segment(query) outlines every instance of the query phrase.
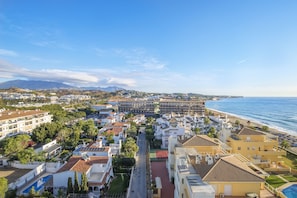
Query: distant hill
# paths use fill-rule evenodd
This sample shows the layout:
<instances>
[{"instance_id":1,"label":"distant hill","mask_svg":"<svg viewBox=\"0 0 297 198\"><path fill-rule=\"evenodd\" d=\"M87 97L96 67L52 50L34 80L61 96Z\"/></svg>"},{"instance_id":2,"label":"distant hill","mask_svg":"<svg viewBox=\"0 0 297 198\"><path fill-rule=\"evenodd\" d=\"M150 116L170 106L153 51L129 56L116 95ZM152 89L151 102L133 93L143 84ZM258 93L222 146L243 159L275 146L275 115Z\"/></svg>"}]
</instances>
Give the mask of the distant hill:
<instances>
[{"instance_id":1,"label":"distant hill","mask_svg":"<svg viewBox=\"0 0 297 198\"><path fill-rule=\"evenodd\" d=\"M74 89L93 90L98 90L108 92L113 92L125 89L117 87L116 86L112 86L104 88L100 87L77 87L68 85L63 83L57 82L46 81L34 80L11 80L13 81L8 81L1 83L0 84L0 89L19 88L24 89L37 90L41 90L60 89Z\"/></svg>"},{"instance_id":2,"label":"distant hill","mask_svg":"<svg viewBox=\"0 0 297 198\"><path fill-rule=\"evenodd\" d=\"M122 90L126 90L125 89L118 87L114 86L111 86L107 87L80 87L80 89L87 90L98 90L108 92L114 92Z\"/></svg>"},{"instance_id":3,"label":"distant hill","mask_svg":"<svg viewBox=\"0 0 297 198\"><path fill-rule=\"evenodd\" d=\"M55 89L65 89L76 88L63 83L46 81L34 80L11 80L13 81L9 81L1 83L0 84L0 89L18 88L25 89L36 90Z\"/></svg>"}]
</instances>

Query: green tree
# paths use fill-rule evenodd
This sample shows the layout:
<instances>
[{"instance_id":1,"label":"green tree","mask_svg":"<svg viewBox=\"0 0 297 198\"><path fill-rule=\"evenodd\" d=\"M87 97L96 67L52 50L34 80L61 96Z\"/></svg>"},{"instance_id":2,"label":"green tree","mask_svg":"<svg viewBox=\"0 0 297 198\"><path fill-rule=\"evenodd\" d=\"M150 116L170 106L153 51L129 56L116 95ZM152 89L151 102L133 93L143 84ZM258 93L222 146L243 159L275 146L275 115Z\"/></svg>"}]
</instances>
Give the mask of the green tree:
<instances>
[{"instance_id":1,"label":"green tree","mask_svg":"<svg viewBox=\"0 0 297 198\"><path fill-rule=\"evenodd\" d=\"M210 125L210 119L207 117L205 117L204 120L204 124L208 125L209 123Z\"/></svg>"},{"instance_id":2,"label":"green tree","mask_svg":"<svg viewBox=\"0 0 297 198\"><path fill-rule=\"evenodd\" d=\"M197 127L194 129L194 131L196 135L200 134L200 131L201 129Z\"/></svg>"},{"instance_id":3,"label":"green tree","mask_svg":"<svg viewBox=\"0 0 297 198\"><path fill-rule=\"evenodd\" d=\"M29 197L34 197L39 194L37 193L34 186L33 185L29 192Z\"/></svg>"},{"instance_id":4,"label":"green tree","mask_svg":"<svg viewBox=\"0 0 297 198\"><path fill-rule=\"evenodd\" d=\"M64 142L69 141L71 133L71 130L69 128L63 127L65 128L60 129L57 135L57 141L61 142L62 143L66 143Z\"/></svg>"},{"instance_id":5,"label":"green tree","mask_svg":"<svg viewBox=\"0 0 297 198\"><path fill-rule=\"evenodd\" d=\"M86 173L85 172L81 174L81 192L83 193L87 193L88 192L88 188L87 181L88 183Z\"/></svg>"},{"instance_id":6,"label":"green tree","mask_svg":"<svg viewBox=\"0 0 297 198\"><path fill-rule=\"evenodd\" d=\"M4 144L4 153L7 155L16 154L21 151L28 147L28 143L30 139L30 136L26 135L18 135L15 137L7 138Z\"/></svg>"},{"instance_id":7,"label":"green tree","mask_svg":"<svg viewBox=\"0 0 297 198\"><path fill-rule=\"evenodd\" d=\"M216 129L213 127L211 127L208 132L208 136L212 138L216 138L217 137L216 133Z\"/></svg>"},{"instance_id":8,"label":"green tree","mask_svg":"<svg viewBox=\"0 0 297 198\"><path fill-rule=\"evenodd\" d=\"M27 164L29 162L33 161L35 158L35 153L33 148L28 148L26 149L25 149L17 153L18 160L23 164Z\"/></svg>"},{"instance_id":9,"label":"green tree","mask_svg":"<svg viewBox=\"0 0 297 198\"><path fill-rule=\"evenodd\" d=\"M0 198L5 198L5 194L8 190L8 180L6 178L2 177L0 179Z\"/></svg>"},{"instance_id":10,"label":"green tree","mask_svg":"<svg viewBox=\"0 0 297 198\"><path fill-rule=\"evenodd\" d=\"M63 189L59 188L58 193L58 198L64 198L65 197L65 193Z\"/></svg>"},{"instance_id":11,"label":"green tree","mask_svg":"<svg viewBox=\"0 0 297 198\"><path fill-rule=\"evenodd\" d=\"M289 146L289 142L287 140L283 140L281 143L281 147L284 148L288 148Z\"/></svg>"},{"instance_id":12,"label":"green tree","mask_svg":"<svg viewBox=\"0 0 297 198\"><path fill-rule=\"evenodd\" d=\"M239 126L240 125L240 121L238 120L236 120L235 123L236 126Z\"/></svg>"},{"instance_id":13,"label":"green tree","mask_svg":"<svg viewBox=\"0 0 297 198\"><path fill-rule=\"evenodd\" d=\"M79 193L80 192L80 188L78 179L78 175L76 171L74 174L74 191L75 193Z\"/></svg>"},{"instance_id":14,"label":"green tree","mask_svg":"<svg viewBox=\"0 0 297 198\"><path fill-rule=\"evenodd\" d=\"M82 129L87 136L92 137L96 136L98 132L98 131L95 125L93 120L88 120L84 122L82 126Z\"/></svg>"},{"instance_id":15,"label":"green tree","mask_svg":"<svg viewBox=\"0 0 297 198\"><path fill-rule=\"evenodd\" d=\"M269 131L269 127L267 126L262 126L262 131L266 132Z\"/></svg>"},{"instance_id":16,"label":"green tree","mask_svg":"<svg viewBox=\"0 0 297 198\"><path fill-rule=\"evenodd\" d=\"M123 145L123 151L125 156L130 157L134 157L135 153L137 152L139 148L136 143L134 139L130 137L129 138L128 137Z\"/></svg>"},{"instance_id":17,"label":"green tree","mask_svg":"<svg viewBox=\"0 0 297 198\"><path fill-rule=\"evenodd\" d=\"M72 178L70 177L68 177L67 190L67 194L73 193L73 189Z\"/></svg>"}]
</instances>

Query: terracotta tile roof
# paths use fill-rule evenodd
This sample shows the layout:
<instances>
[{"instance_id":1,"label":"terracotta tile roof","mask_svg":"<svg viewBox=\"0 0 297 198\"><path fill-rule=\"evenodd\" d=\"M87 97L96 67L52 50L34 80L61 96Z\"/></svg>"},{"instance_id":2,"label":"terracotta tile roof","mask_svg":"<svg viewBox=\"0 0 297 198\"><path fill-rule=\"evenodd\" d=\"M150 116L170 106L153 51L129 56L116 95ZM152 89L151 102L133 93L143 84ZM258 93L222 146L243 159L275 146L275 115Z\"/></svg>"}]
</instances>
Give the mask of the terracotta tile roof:
<instances>
[{"instance_id":1,"label":"terracotta tile roof","mask_svg":"<svg viewBox=\"0 0 297 198\"><path fill-rule=\"evenodd\" d=\"M198 136L194 136L188 139L183 140L179 139L180 143L182 143L183 146L218 146L219 144L212 139L206 135L196 135Z\"/></svg>"},{"instance_id":2,"label":"terracotta tile roof","mask_svg":"<svg viewBox=\"0 0 297 198\"><path fill-rule=\"evenodd\" d=\"M122 131L123 133L123 128L121 127L115 127L106 131L107 134L110 134L118 136Z\"/></svg>"},{"instance_id":3,"label":"terracotta tile roof","mask_svg":"<svg viewBox=\"0 0 297 198\"><path fill-rule=\"evenodd\" d=\"M58 173L71 170L72 171L82 172L86 172L90 169L93 164L106 164L108 161L108 157L106 156L91 156L89 160L85 160L80 156L72 156L65 165L56 172Z\"/></svg>"},{"instance_id":4,"label":"terracotta tile roof","mask_svg":"<svg viewBox=\"0 0 297 198\"><path fill-rule=\"evenodd\" d=\"M195 161L191 161L193 166L204 181L211 182L209 181L218 182L264 182L264 179L262 178L255 172L251 169L244 163L240 161L235 157L233 155L222 157L216 161L211 165L207 165L204 161L199 164L195 164Z\"/></svg>"},{"instance_id":5,"label":"terracotta tile roof","mask_svg":"<svg viewBox=\"0 0 297 198\"><path fill-rule=\"evenodd\" d=\"M237 134L240 135L266 135L260 131L255 130L250 128L245 127Z\"/></svg>"},{"instance_id":6,"label":"terracotta tile roof","mask_svg":"<svg viewBox=\"0 0 297 198\"><path fill-rule=\"evenodd\" d=\"M115 127L123 127L129 125L129 123L127 122L116 122L112 123L112 126Z\"/></svg>"}]
</instances>

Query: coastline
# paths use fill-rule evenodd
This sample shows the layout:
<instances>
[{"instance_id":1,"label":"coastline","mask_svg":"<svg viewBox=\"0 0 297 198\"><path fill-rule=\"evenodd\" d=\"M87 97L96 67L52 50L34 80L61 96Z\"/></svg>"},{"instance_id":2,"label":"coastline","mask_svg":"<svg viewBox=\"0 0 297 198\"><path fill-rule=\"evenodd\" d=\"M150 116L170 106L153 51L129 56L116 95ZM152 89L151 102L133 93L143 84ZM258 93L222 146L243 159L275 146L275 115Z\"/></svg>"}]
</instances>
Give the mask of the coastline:
<instances>
[{"instance_id":1,"label":"coastline","mask_svg":"<svg viewBox=\"0 0 297 198\"><path fill-rule=\"evenodd\" d=\"M297 136L288 132L265 124L258 121L247 118L237 115L231 113L225 112L210 108L206 108L208 111L214 113L215 116L223 116L227 115L228 121L234 124L236 121L237 120L244 126L246 127L249 126L261 128L264 126L268 126L269 128L267 132L273 135L275 135L279 137L279 142L281 142L284 140L285 140L291 143L297 143ZM249 121L249 125L248 123Z\"/></svg>"}]
</instances>

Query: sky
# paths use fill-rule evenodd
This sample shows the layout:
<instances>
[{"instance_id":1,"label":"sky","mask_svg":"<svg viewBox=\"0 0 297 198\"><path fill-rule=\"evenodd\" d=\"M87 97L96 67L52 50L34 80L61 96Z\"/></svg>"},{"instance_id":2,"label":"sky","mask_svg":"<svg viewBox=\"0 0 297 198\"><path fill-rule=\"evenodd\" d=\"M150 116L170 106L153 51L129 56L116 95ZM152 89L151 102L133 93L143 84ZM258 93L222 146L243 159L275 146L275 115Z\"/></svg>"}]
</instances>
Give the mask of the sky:
<instances>
[{"instance_id":1,"label":"sky","mask_svg":"<svg viewBox=\"0 0 297 198\"><path fill-rule=\"evenodd\" d=\"M110 86L116 86L128 89L148 92L169 93L177 92L186 93L196 93L210 95L271 96L297 96L297 0L248 0L244 1L228 0L189 0L185 1L171 0L45 0L0 0L0 82L17 79L34 80L43 80L61 82L80 87L95 86L105 87Z\"/></svg>"}]
</instances>

